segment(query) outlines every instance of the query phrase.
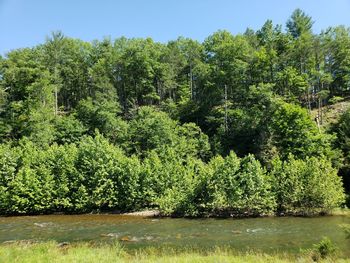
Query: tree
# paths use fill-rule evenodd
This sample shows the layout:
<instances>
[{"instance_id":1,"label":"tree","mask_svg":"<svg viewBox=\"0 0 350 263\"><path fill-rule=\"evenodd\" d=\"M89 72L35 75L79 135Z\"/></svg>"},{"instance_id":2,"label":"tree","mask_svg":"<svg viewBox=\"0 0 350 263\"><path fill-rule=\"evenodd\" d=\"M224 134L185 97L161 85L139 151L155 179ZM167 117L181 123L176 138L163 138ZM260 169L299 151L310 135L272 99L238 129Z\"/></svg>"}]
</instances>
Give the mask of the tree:
<instances>
[{"instance_id":1,"label":"tree","mask_svg":"<svg viewBox=\"0 0 350 263\"><path fill-rule=\"evenodd\" d=\"M308 83L305 74L300 74L295 68L291 67L286 67L285 69L277 73L276 80L276 88L275 86L276 93L282 96L288 100L292 102L296 102L300 101L305 94L308 89Z\"/></svg>"},{"instance_id":2,"label":"tree","mask_svg":"<svg viewBox=\"0 0 350 263\"><path fill-rule=\"evenodd\" d=\"M350 189L350 175L349 177L350 171L350 110L346 110L341 116L338 121L330 127L330 132L332 132L336 134L337 138L334 142L334 146L342 151L342 153L344 157L340 171L340 175L342 176L344 183L345 188L349 194Z\"/></svg>"},{"instance_id":3,"label":"tree","mask_svg":"<svg viewBox=\"0 0 350 263\"><path fill-rule=\"evenodd\" d=\"M325 51L325 69L332 77L332 81L330 84L330 95L339 95L343 96L346 95L350 87L350 76L349 72L350 68L350 30L342 26L338 26L340 27L330 28L322 34Z\"/></svg>"},{"instance_id":4,"label":"tree","mask_svg":"<svg viewBox=\"0 0 350 263\"><path fill-rule=\"evenodd\" d=\"M257 32L248 28L244 34L234 35L227 31L218 31L207 37L203 43L182 37L164 44L150 39L105 38L101 41L86 42L64 36L61 32L55 32L42 44L34 47L14 50L0 58L0 213L47 213L55 211L74 212L90 212L94 210L127 210L159 207L163 213L189 216L212 215L219 213L238 215L256 215L272 213L276 210L276 200L280 211L289 212L327 211L341 203L343 187L336 178L336 168L341 167L340 175L348 174L350 144L347 112L331 130L322 127L322 109L332 97L347 99L350 86L350 30L342 26L330 28L320 34L312 34L312 18L297 8L287 21L287 33L268 19ZM314 120L308 115L318 106L318 118Z\"/></svg>"},{"instance_id":5,"label":"tree","mask_svg":"<svg viewBox=\"0 0 350 263\"><path fill-rule=\"evenodd\" d=\"M312 26L314 22L313 22L311 17L307 15L300 9L299 9L294 10L294 11L289 19L286 24L288 31L294 38L298 38L299 37L304 33L311 33Z\"/></svg>"},{"instance_id":6,"label":"tree","mask_svg":"<svg viewBox=\"0 0 350 263\"><path fill-rule=\"evenodd\" d=\"M60 32L54 32L51 37L48 37L45 44L42 48L44 53L41 55L42 63L51 73L55 87L55 109L56 115L62 110L70 110L76 106L81 99L85 99L89 94L89 80L88 69L90 65L90 60L91 44L80 40L73 39L66 37Z\"/></svg>"},{"instance_id":7,"label":"tree","mask_svg":"<svg viewBox=\"0 0 350 263\"><path fill-rule=\"evenodd\" d=\"M84 125L71 114L72 115L66 116L60 116L54 119L54 126L55 132L54 139L58 144L75 143L79 142L79 141L85 133L86 133L87 129Z\"/></svg>"},{"instance_id":8,"label":"tree","mask_svg":"<svg viewBox=\"0 0 350 263\"><path fill-rule=\"evenodd\" d=\"M132 108L147 104L153 104L158 103L160 98L157 92L156 85L157 79L156 74L158 69L159 63L160 50L162 46L154 42L149 38L144 40L140 39L135 39L127 41L122 39L118 40L123 43L120 50L118 46L119 57L120 59L115 66L115 83L121 103L122 109L125 114L128 114Z\"/></svg>"},{"instance_id":9,"label":"tree","mask_svg":"<svg viewBox=\"0 0 350 263\"><path fill-rule=\"evenodd\" d=\"M159 153L166 152L168 147L174 148L177 153L184 158L187 156L199 157L206 159L209 155L209 151L210 149L207 136L194 124L185 124L180 126L177 121L170 119L166 113L158 111L150 107L141 107L135 115L133 119L130 123L128 132L129 138L129 153L138 155L144 157L153 150Z\"/></svg>"},{"instance_id":10,"label":"tree","mask_svg":"<svg viewBox=\"0 0 350 263\"><path fill-rule=\"evenodd\" d=\"M75 110L74 115L85 127L88 127L88 133L91 135L95 134L96 130L97 130L112 141L117 144L123 144L124 140L126 139L127 123L118 116L120 112L118 103L112 100L106 99L97 99L93 100L89 96L88 98L80 101Z\"/></svg>"},{"instance_id":11,"label":"tree","mask_svg":"<svg viewBox=\"0 0 350 263\"><path fill-rule=\"evenodd\" d=\"M306 110L298 106L277 100L275 104L271 120L269 124L269 128L270 134L274 136L274 143L280 155L284 159L290 154L294 155L298 158L305 158L309 156L325 156L332 160L334 164L339 164L339 151L333 150L331 144L334 139L334 137L330 135L321 133L318 129L316 125L311 119Z\"/></svg>"},{"instance_id":12,"label":"tree","mask_svg":"<svg viewBox=\"0 0 350 263\"><path fill-rule=\"evenodd\" d=\"M9 138L19 139L23 136L29 136L35 141L39 143L46 143L52 141L53 137L52 121L54 117L54 113L53 86L50 73L41 65L39 60L41 53L41 49L37 48L32 50L26 49L12 52L8 54L8 58L4 63L5 70L1 82L2 90L4 90L6 97L5 106L4 104L5 111L1 112L1 119L5 127L5 136Z\"/></svg>"}]
</instances>

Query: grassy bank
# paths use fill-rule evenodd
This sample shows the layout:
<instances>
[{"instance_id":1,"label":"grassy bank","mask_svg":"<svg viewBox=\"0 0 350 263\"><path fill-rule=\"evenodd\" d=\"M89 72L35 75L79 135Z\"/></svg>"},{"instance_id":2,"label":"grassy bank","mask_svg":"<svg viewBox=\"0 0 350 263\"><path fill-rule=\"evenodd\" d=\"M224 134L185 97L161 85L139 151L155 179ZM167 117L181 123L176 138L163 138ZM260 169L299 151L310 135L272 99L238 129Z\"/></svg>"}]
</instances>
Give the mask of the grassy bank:
<instances>
[{"instance_id":1,"label":"grassy bank","mask_svg":"<svg viewBox=\"0 0 350 263\"><path fill-rule=\"evenodd\" d=\"M117 243L113 245L93 246L88 244L62 245L52 242L32 244L18 243L10 244L0 246L0 262L24 262L28 263L49 262L75 262L73 263L83 262L141 262L232 262L314 262L311 253L304 252L299 255L279 254L271 255L260 253L239 253L224 249L218 249L211 251L204 252L192 251L178 251L171 249L166 249L158 250L152 249L140 250L132 252L127 252ZM343 259L333 256L319 261L322 262L350 262L350 259Z\"/></svg>"}]
</instances>

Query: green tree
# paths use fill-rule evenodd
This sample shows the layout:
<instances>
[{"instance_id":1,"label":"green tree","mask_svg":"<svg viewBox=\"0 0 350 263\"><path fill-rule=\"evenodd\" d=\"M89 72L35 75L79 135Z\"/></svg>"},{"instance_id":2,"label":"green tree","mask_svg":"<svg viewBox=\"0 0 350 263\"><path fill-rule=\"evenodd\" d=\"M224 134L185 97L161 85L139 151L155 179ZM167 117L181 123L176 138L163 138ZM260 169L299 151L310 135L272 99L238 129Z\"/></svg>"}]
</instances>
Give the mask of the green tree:
<instances>
[{"instance_id":1,"label":"green tree","mask_svg":"<svg viewBox=\"0 0 350 263\"><path fill-rule=\"evenodd\" d=\"M319 131L316 125L311 119L306 110L298 106L280 101L276 101L269 127L269 133L274 139L274 143L281 157L285 158L290 154L292 154L299 158L305 158L309 156L326 156L331 159L332 159L335 164L338 164L339 155L339 151L333 151L331 144L334 138L330 135L322 133Z\"/></svg>"},{"instance_id":2,"label":"green tree","mask_svg":"<svg viewBox=\"0 0 350 263\"><path fill-rule=\"evenodd\" d=\"M88 131L90 135L93 135L95 132L97 130L112 141L117 144L123 144L124 140L125 140L128 124L117 115L120 113L119 105L115 101L106 99L97 100L97 99L94 100L90 97L80 101L75 111L75 115L78 120L86 127L88 127Z\"/></svg>"},{"instance_id":3,"label":"green tree","mask_svg":"<svg viewBox=\"0 0 350 263\"><path fill-rule=\"evenodd\" d=\"M348 193L350 190L350 175L349 177L350 171L350 111L348 108L348 110L344 112L336 123L331 126L330 131L330 132L334 132L336 134L337 138L334 142L334 146L342 151L342 152L344 159L342 166L340 170L340 175L342 176L346 190L347 190Z\"/></svg>"},{"instance_id":4,"label":"green tree","mask_svg":"<svg viewBox=\"0 0 350 263\"><path fill-rule=\"evenodd\" d=\"M300 9L299 9L294 10L294 11L289 19L286 24L288 31L294 38L298 38L299 37L304 33L310 33L312 29L313 22L311 17L306 14Z\"/></svg>"},{"instance_id":5,"label":"green tree","mask_svg":"<svg viewBox=\"0 0 350 263\"><path fill-rule=\"evenodd\" d=\"M55 136L54 134L55 140L58 144L73 143L77 143L85 133L86 133L87 129L84 125L71 114L72 115L64 116L59 116L54 120Z\"/></svg>"},{"instance_id":6,"label":"green tree","mask_svg":"<svg viewBox=\"0 0 350 263\"><path fill-rule=\"evenodd\" d=\"M166 147L173 147L181 156L189 156L200 157L205 159L211 154L209 153L210 147L208 142L208 138L195 124L185 124L180 126L177 121L170 119L166 113L158 111L150 107L141 107L136 113L133 119L129 124L128 137L129 135L129 153L135 153L142 157L146 156L150 151L154 150L160 154Z\"/></svg>"},{"instance_id":7,"label":"green tree","mask_svg":"<svg viewBox=\"0 0 350 263\"><path fill-rule=\"evenodd\" d=\"M52 123L54 116L53 86L50 73L41 65L39 59L41 55L41 51L38 47L33 49L26 49L10 52L3 65L5 69L1 81L1 85L6 101L3 100L3 109L0 113L1 122L4 124L3 135L8 138L19 139L23 136L27 136L31 137L33 141L43 144L52 141L53 137L53 130Z\"/></svg>"},{"instance_id":8,"label":"green tree","mask_svg":"<svg viewBox=\"0 0 350 263\"><path fill-rule=\"evenodd\" d=\"M332 75L332 81L330 87L331 95L339 95L344 96L349 89L350 85L350 79L349 75L350 65L350 29L342 26L333 28L329 28L323 35L323 40L325 51L325 59L326 57L325 66L326 72Z\"/></svg>"},{"instance_id":9,"label":"green tree","mask_svg":"<svg viewBox=\"0 0 350 263\"><path fill-rule=\"evenodd\" d=\"M40 57L42 61L42 65L49 70L53 78L55 102L55 109L56 115L60 113L61 110L70 110L76 106L80 100L89 96L89 77L88 70L91 63L90 55L91 51L91 44L80 40L73 39L66 37L60 32L54 32L51 37L48 37L45 44L42 48L43 53Z\"/></svg>"}]
</instances>

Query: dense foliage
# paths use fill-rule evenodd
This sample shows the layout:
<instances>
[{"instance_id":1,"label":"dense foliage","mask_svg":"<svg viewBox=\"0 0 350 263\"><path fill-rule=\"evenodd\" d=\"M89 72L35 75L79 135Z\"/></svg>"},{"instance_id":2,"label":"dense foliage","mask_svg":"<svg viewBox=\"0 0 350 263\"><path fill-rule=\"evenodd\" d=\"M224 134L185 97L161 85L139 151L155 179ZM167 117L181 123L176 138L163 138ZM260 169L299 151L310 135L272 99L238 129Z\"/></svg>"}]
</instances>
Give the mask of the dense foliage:
<instances>
[{"instance_id":1,"label":"dense foliage","mask_svg":"<svg viewBox=\"0 0 350 263\"><path fill-rule=\"evenodd\" d=\"M182 37L164 44L155 42L151 39L106 39L89 43L63 36L60 32L54 33L42 45L10 51L0 62L0 214L50 213L59 211L76 213L97 210L117 210L126 211L153 207L160 208L164 214L194 215L213 214L254 215L274 213L302 213L325 212L344 203L344 190L336 169L342 168L344 182L348 182L349 150L349 113L345 114L331 130L322 129L322 106L337 98L348 96L350 87L350 29L341 26L328 29L319 34L313 34L311 17L297 9L288 20L285 32L269 20L257 32L248 28L244 34L234 35L226 31L215 32L202 43ZM318 117L313 121L309 113L312 108L319 108Z\"/></svg>"},{"instance_id":2,"label":"dense foliage","mask_svg":"<svg viewBox=\"0 0 350 263\"><path fill-rule=\"evenodd\" d=\"M120 148L112 144L98 133L95 137L84 136L78 144L69 144L59 145L55 143L45 148L36 145L27 139L20 140L18 147L2 144L0 150L0 180L1 184L0 199L0 214L18 214L64 212L72 212L76 213L92 211L111 210L127 211L137 209L159 207L164 214L170 214L191 216L224 214L229 215L258 215L275 213L326 212L340 205L344 198L341 181L328 159L311 158L304 160L296 160L292 157L286 161L275 160L271 172L267 171L252 154L240 159L233 151L227 157L216 156L206 163L189 153L179 153L177 149L165 146L161 149L150 151L146 157L140 160L136 155L129 156ZM184 148L189 143L183 140Z\"/></svg>"}]
</instances>

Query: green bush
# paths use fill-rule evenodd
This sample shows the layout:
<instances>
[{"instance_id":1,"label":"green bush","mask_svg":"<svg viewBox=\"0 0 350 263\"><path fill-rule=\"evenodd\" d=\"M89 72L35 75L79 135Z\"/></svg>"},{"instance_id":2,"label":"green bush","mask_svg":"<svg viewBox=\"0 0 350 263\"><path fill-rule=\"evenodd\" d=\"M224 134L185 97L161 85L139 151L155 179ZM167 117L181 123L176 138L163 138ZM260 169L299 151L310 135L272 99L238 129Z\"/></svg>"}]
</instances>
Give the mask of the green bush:
<instances>
[{"instance_id":1,"label":"green bush","mask_svg":"<svg viewBox=\"0 0 350 263\"><path fill-rule=\"evenodd\" d=\"M189 216L199 216L201 211L198 207L199 203L197 199L198 195L198 190L203 190L198 188L200 184L201 176L205 167L202 161L192 158L188 158L184 160L185 164L181 161L178 160L164 165L164 169L170 172L174 178L172 182L156 200L156 202L162 213L166 215Z\"/></svg>"},{"instance_id":2,"label":"green bush","mask_svg":"<svg viewBox=\"0 0 350 263\"><path fill-rule=\"evenodd\" d=\"M140 178L140 189L142 201L144 207L159 207L162 213L166 215L172 214L193 216L198 214L196 207L198 203L194 200L195 190L200 179L200 175L206 165L200 160L189 156L185 157L176 150L170 147L163 147L159 153L155 150L150 152L147 158L144 159L142 164L143 168Z\"/></svg>"},{"instance_id":3,"label":"green bush","mask_svg":"<svg viewBox=\"0 0 350 263\"><path fill-rule=\"evenodd\" d=\"M259 161L255 159L253 155L249 155L241 160L241 164L239 177L237 179L239 183L239 187L241 191L238 204L239 210L249 215L255 215L271 213L275 208L275 202L274 197L271 191L271 186L270 179L266 171L261 165Z\"/></svg>"},{"instance_id":4,"label":"green bush","mask_svg":"<svg viewBox=\"0 0 350 263\"><path fill-rule=\"evenodd\" d=\"M324 259L330 256L334 255L337 250L337 248L328 237L324 237L319 243L314 245L314 252L313 259L317 262L319 258Z\"/></svg>"},{"instance_id":5,"label":"green bush","mask_svg":"<svg viewBox=\"0 0 350 263\"><path fill-rule=\"evenodd\" d=\"M78 145L72 144L38 146L27 139L20 140L18 147L7 144L0 144L0 214L34 214L56 212L70 212L79 213L97 210L111 210L126 211L150 208L159 208L164 215L194 216L215 215L250 216L278 213L306 214L325 213L342 204L345 198L340 177L327 159L309 158L297 160L291 156L285 162L277 159L273 162L272 170L268 174L258 161L252 154L240 159L233 151L225 158L218 156L211 159L209 163L205 163L191 154L198 145L191 134L187 141L181 140L177 141L179 149L165 145L149 151L142 160L135 156L127 156L121 149L110 143L108 139L97 133L95 137L83 136ZM195 148L186 153L178 151L190 144Z\"/></svg>"},{"instance_id":6,"label":"green bush","mask_svg":"<svg viewBox=\"0 0 350 263\"><path fill-rule=\"evenodd\" d=\"M85 188L89 197L87 204L86 202L87 209L97 208L100 209L112 209L129 210L134 208L134 203L138 195L138 180L140 172L140 164L137 158L133 157L126 157L122 150L112 145L101 135L97 134L94 138L90 137L84 138L79 144L77 153L76 168L82 180L81 192Z\"/></svg>"},{"instance_id":7,"label":"green bush","mask_svg":"<svg viewBox=\"0 0 350 263\"><path fill-rule=\"evenodd\" d=\"M273 179L273 190L277 203L277 211L280 213L324 213L328 212L332 209L340 206L345 201L345 197L341 179L337 174L337 171L326 158L319 159L314 157L303 160L296 160L293 156L289 156L288 161L281 162L278 158L274 161L271 175Z\"/></svg>"},{"instance_id":8,"label":"green bush","mask_svg":"<svg viewBox=\"0 0 350 263\"><path fill-rule=\"evenodd\" d=\"M77 155L77 148L75 144L70 144L60 145L54 144L46 150L47 159L46 164L52 172L55 185L55 192L53 204L55 211L63 212L68 211L68 212L77 211L75 207L76 205L75 193L77 192L79 187L81 183L81 179L75 166Z\"/></svg>"},{"instance_id":9,"label":"green bush","mask_svg":"<svg viewBox=\"0 0 350 263\"><path fill-rule=\"evenodd\" d=\"M11 214L39 213L52 211L53 207L53 201L56 189L53 176L46 164L46 152L36 146L27 140L23 140L19 147L11 149L7 147L8 154L4 154L2 160L8 161L7 167L3 166L0 170L7 169L8 171L7 177L3 177L2 187L5 192L3 195L4 202L2 209L6 214Z\"/></svg>"},{"instance_id":10,"label":"green bush","mask_svg":"<svg viewBox=\"0 0 350 263\"><path fill-rule=\"evenodd\" d=\"M13 148L8 144L0 144L0 213L3 214L11 213L10 200L11 199L10 192L10 185L16 176L17 171L18 161L20 157L20 152Z\"/></svg>"},{"instance_id":11,"label":"green bush","mask_svg":"<svg viewBox=\"0 0 350 263\"><path fill-rule=\"evenodd\" d=\"M202 183L205 194L202 199L204 200L203 206L207 209L209 213L229 213L238 215L259 215L274 212L275 204L274 198L270 190L271 189L270 180L265 170L261 166L259 162L251 154L241 160L232 152L224 159L221 157L216 157L209 163L206 176L204 177L205 183Z\"/></svg>"},{"instance_id":12,"label":"green bush","mask_svg":"<svg viewBox=\"0 0 350 263\"><path fill-rule=\"evenodd\" d=\"M344 100L344 98L339 96L332 96L334 97L330 98L328 102L331 104L336 104Z\"/></svg>"}]
</instances>

